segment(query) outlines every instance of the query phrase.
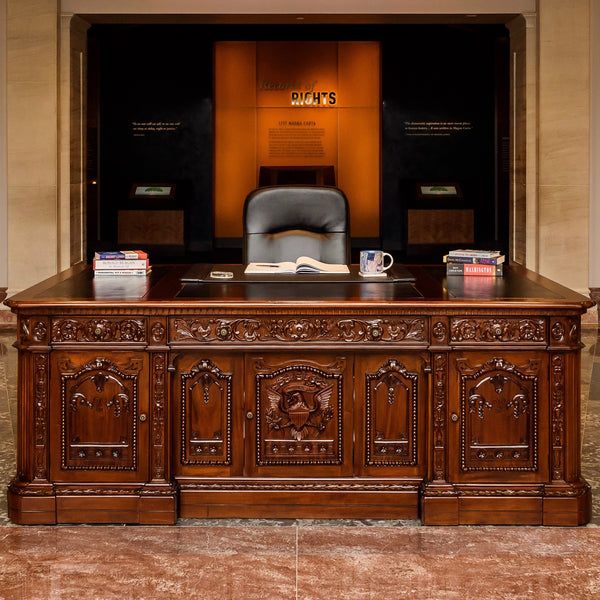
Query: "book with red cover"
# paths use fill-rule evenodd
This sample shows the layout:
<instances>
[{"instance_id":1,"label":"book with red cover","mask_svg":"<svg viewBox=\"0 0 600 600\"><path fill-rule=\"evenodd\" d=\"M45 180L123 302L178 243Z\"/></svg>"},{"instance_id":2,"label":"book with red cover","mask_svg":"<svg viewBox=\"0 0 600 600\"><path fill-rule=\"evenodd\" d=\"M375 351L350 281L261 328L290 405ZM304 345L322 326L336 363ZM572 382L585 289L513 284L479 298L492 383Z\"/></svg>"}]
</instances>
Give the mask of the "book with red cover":
<instances>
[{"instance_id":1,"label":"book with red cover","mask_svg":"<svg viewBox=\"0 0 600 600\"><path fill-rule=\"evenodd\" d=\"M472 276L503 276L503 264L496 265L482 264L456 263L452 263L448 262L446 266L446 271L447 275Z\"/></svg>"}]
</instances>

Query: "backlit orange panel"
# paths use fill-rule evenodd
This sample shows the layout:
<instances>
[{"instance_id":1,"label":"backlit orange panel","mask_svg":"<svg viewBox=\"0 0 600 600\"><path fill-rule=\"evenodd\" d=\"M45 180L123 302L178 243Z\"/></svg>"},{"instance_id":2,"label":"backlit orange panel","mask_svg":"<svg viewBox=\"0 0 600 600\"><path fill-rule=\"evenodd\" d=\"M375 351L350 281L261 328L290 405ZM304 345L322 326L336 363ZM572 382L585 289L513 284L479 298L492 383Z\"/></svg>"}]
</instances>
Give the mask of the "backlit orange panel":
<instances>
[{"instance_id":1,"label":"backlit orange panel","mask_svg":"<svg viewBox=\"0 0 600 600\"><path fill-rule=\"evenodd\" d=\"M380 108L339 108L338 112L339 116L338 165L338 185L347 195L350 207L351 227L351 235L358 237L377 237L379 233L380 193Z\"/></svg>"},{"instance_id":2,"label":"backlit orange panel","mask_svg":"<svg viewBox=\"0 0 600 600\"><path fill-rule=\"evenodd\" d=\"M380 108L380 42L339 42L339 69L338 73L339 83L339 107L367 107Z\"/></svg>"},{"instance_id":3,"label":"backlit orange panel","mask_svg":"<svg viewBox=\"0 0 600 600\"><path fill-rule=\"evenodd\" d=\"M334 165L339 187L347 194L351 213L352 235L362 237L379 236L380 165L380 51L378 42L295 42L220 42L215 45L215 228L217 237L239 237L242 233L242 208L246 194L257 186L259 166Z\"/></svg>"},{"instance_id":4,"label":"backlit orange panel","mask_svg":"<svg viewBox=\"0 0 600 600\"><path fill-rule=\"evenodd\" d=\"M337 60L338 50L336 42L257 42L257 107L280 107L291 106L291 92L307 93L337 91L338 77ZM332 105L326 104L323 108Z\"/></svg>"},{"instance_id":5,"label":"backlit orange panel","mask_svg":"<svg viewBox=\"0 0 600 600\"><path fill-rule=\"evenodd\" d=\"M214 147L214 205L215 233L216 237L239 237L242 233L242 212L243 202L247 193L256 187L256 75L255 66L256 46L255 42L229 42L215 44L215 100L214 123L215 128Z\"/></svg>"}]
</instances>

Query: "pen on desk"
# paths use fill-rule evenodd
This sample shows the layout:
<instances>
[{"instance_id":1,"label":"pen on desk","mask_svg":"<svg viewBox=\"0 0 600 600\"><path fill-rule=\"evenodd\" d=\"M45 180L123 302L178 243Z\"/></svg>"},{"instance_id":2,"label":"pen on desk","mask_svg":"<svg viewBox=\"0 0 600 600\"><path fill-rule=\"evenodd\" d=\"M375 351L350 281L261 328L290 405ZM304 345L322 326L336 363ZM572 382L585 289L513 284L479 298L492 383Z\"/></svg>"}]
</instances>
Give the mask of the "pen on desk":
<instances>
[{"instance_id":1,"label":"pen on desk","mask_svg":"<svg viewBox=\"0 0 600 600\"><path fill-rule=\"evenodd\" d=\"M277 265L257 263L256 262L256 266L259 267L270 268L274 269L278 269L280 267Z\"/></svg>"}]
</instances>

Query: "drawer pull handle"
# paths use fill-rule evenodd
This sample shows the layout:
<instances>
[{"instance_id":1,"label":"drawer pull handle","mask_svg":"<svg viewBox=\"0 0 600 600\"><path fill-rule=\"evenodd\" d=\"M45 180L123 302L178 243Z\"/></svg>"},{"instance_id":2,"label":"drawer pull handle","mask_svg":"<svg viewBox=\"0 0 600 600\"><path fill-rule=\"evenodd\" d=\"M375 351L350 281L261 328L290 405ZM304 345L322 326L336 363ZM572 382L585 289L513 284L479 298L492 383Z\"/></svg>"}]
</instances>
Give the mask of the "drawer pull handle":
<instances>
[{"instance_id":1,"label":"drawer pull handle","mask_svg":"<svg viewBox=\"0 0 600 600\"><path fill-rule=\"evenodd\" d=\"M452 422L456 422L460 419L459 418L458 414L452 412L451 417Z\"/></svg>"},{"instance_id":2,"label":"drawer pull handle","mask_svg":"<svg viewBox=\"0 0 600 600\"><path fill-rule=\"evenodd\" d=\"M142 422L145 422L147 419L147 415L145 413L141 413L139 416L139 420Z\"/></svg>"},{"instance_id":3,"label":"drawer pull handle","mask_svg":"<svg viewBox=\"0 0 600 600\"><path fill-rule=\"evenodd\" d=\"M246 414L246 418L249 420L253 419L254 415L253 416L253 412L249 411Z\"/></svg>"}]
</instances>

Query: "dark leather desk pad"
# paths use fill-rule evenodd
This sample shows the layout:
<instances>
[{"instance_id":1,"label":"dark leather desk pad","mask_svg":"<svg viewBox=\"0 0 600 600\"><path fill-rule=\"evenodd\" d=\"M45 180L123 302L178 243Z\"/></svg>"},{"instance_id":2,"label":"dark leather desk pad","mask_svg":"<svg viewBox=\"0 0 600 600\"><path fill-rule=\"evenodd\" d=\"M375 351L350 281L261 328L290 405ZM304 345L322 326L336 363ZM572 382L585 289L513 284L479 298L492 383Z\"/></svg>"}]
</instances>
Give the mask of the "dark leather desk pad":
<instances>
[{"instance_id":1,"label":"dark leather desk pad","mask_svg":"<svg viewBox=\"0 0 600 600\"><path fill-rule=\"evenodd\" d=\"M310 274L292 275L243 275L243 265L193 265L181 279L183 285L176 297L181 298L189 298L206 299L235 297L250 300L299 300L311 298L342 301L359 298L363 300L395 300L421 298L422 294L412 284L414 276L403 267L396 270L393 276L385 278L364 278L358 275L358 266L351 266L349 274L337 275ZM234 272L232 279L214 279L209 277L210 270Z\"/></svg>"},{"instance_id":2,"label":"dark leather desk pad","mask_svg":"<svg viewBox=\"0 0 600 600\"><path fill-rule=\"evenodd\" d=\"M329 274L325 273L307 274L258 274L248 275L244 274L244 265L216 264L218 265L195 264L181 277L181 283L295 283L414 283L415 277L402 265L393 265L387 272L387 277L364 277L359 275L358 265L350 265L350 274ZM231 279L210 278L210 271L224 271L234 273Z\"/></svg>"}]
</instances>

